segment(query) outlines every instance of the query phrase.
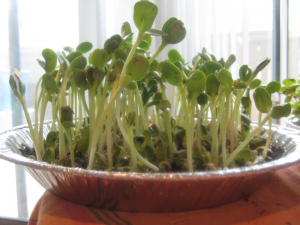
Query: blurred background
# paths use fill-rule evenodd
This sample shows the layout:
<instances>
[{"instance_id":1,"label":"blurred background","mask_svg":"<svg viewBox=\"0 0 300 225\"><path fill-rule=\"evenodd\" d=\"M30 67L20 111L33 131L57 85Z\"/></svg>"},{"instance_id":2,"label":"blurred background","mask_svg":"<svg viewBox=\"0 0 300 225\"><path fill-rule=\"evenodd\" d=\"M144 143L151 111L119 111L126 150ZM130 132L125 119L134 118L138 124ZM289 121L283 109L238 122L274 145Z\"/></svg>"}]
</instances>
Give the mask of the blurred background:
<instances>
[{"instance_id":1,"label":"blurred background","mask_svg":"<svg viewBox=\"0 0 300 225\"><path fill-rule=\"evenodd\" d=\"M241 65L246 64L254 68L267 57L272 59L271 63L259 76L263 84L272 80L281 81L287 77L299 79L300 65L300 17L299 13L300 5L300 0L210 0L152 0L158 5L159 11L153 27L161 29L166 20L171 17L176 17L184 22L187 32L186 37L180 44L169 46L157 57L158 61L166 60L168 51L173 48L177 49L187 61L191 62L192 58L204 47L215 54L217 58L223 57L227 59L230 54L236 54L237 62L230 68L234 78L238 78L238 70ZM115 34L120 34L122 22L127 21L131 24L133 32L137 34L132 17L135 0L5 0L1 0L0 19L0 131L22 124L26 123L20 106L10 91L9 80L10 70L16 68L22 71L22 78L27 84L26 96L29 113L33 114L33 99L36 81L43 75L43 70L36 61L37 57L42 59L41 53L44 48L50 48L56 51L62 51L63 47L68 46L75 48L80 42L87 41L93 43L94 48L102 48L106 39ZM0 175L1 180L9 178L11 183L21 183L20 187L12 188L12 184L7 184L7 190L0 190L0 193L9 191L19 193L9 200L14 211L6 205L0 205L0 215L27 217L43 190L29 194L28 190L33 189L27 177L10 163L0 161L0 170L10 168L12 175L4 174ZM153 38L152 46L150 50L152 53L159 46L161 37ZM0 198L0 202L8 200ZM48 114L45 119L50 119ZM25 198L26 202L21 204Z\"/></svg>"}]
</instances>

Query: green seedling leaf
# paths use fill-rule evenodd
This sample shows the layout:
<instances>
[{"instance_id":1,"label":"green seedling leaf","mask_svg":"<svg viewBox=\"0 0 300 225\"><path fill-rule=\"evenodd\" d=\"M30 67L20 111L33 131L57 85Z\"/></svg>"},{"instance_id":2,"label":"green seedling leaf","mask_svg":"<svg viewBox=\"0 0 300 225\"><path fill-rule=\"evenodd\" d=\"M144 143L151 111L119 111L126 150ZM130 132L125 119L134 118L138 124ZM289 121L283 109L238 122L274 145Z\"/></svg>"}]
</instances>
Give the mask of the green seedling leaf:
<instances>
[{"instance_id":1,"label":"green seedling leaf","mask_svg":"<svg viewBox=\"0 0 300 225\"><path fill-rule=\"evenodd\" d=\"M119 46L120 44L123 40L121 36L117 34L115 35L114 35L105 41L104 46L104 48L108 55L112 54Z\"/></svg>"},{"instance_id":2,"label":"green seedling leaf","mask_svg":"<svg viewBox=\"0 0 300 225\"><path fill-rule=\"evenodd\" d=\"M80 56L82 56L82 52L73 52L69 53L67 56L61 55L64 57L68 60L69 64L70 63L76 58Z\"/></svg>"},{"instance_id":3,"label":"green seedling leaf","mask_svg":"<svg viewBox=\"0 0 300 225\"><path fill-rule=\"evenodd\" d=\"M278 82L276 81L272 81L266 86L266 90L270 93L269 94L277 93L275 92L280 92L281 86L282 85Z\"/></svg>"},{"instance_id":4,"label":"green seedling leaf","mask_svg":"<svg viewBox=\"0 0 300 225\"><path fill-rule=\"evenodd\" d=\"M261 82L261 80L259 79L255 79L250 83L249 87L250 89L254 89L260 86Z\"/></svg>"},{"instance_id":5,"label":"green seedling leaf","mask_svg":"<svg viewBox=\"0 0 300 225\"><path fill-rule=\"evenodd\" d=\"M155 18L158 12L158 8L155 4L148 1L140 1L136 3L134 7L134 12L133 19L136 26L140 32L145 32L151 29L152 26Z\"/></svg>"},{"instance_id":6,"label":"green seedling leaf","mask_svg":"<svg viewBox=\"0 0 300 225\"><path fill-rule=\"evenodd\" d=\"M128 115L127 124L129 126L133 126L135 121L136 114L134 110L132 113L131 111Z\"/></svg>"},{"instance_id":7,"label":"green seedling leaf","mask_svg":"<svg viewBox=\"0 0 300 225\"><path fill-rule=\"evenodd\" d=\"M239 70L239 74L240 80L246 82L245 79L245 77L248 71L248 65L245 65L241 66Z\"/></svg>"},{"instance_id":8,"label":"green seedling leaf","mask_svg":"<svg viewBox=\"0 0 300 225\"><path fill-rule=\"evenodd\" d=\"M157 60L154 60L150 65L149 71L158 71L158 64L159 64Z\"/></svg>"},{"instance_id":9,"label":"green seedling leaf","mask_svg":"<svg viewBox=\"0 0 300 225\"><path fill-rule=\"evenodd\" d=\"M127 89L131 90L135 90L136 88L136 83L133 81L129 83L127 87Z\"/></svg>"},{"instance_id":10,"label":"green seedling leaf","mask_svg":"<svg viewBox=\"0 0 300 225\"><path fill-rule=\"evenodd\" d=\"M99 70L96 66L95 68L91 67L89 67L86 71L87 81L91 84L89 85L94 85L94 82L96 86L97 86L103 81L105 74L104 70ZM115 68L114 72L116 70Z\"/></svg>"},{"instance_id":11,"label":"green seedling leaf","mask_svg":"<svg viewBox=\"0 0 300 225\"><path fill-rule=\"evenodd\" d=\"M257 109L262 113L266 113L270 112L270 111L272 107L272 103L270 94L262 87L259 87L255 89L253 96L255 103Z\"/></svg>"},{"instance_id":12,"label":"green seedling leaf","mask_svg":"<svg viewBox=\"0 0 300 225\"><path fill-rule=\"evenodd\" d=\"M266 59L257 66L253 73L255 76L261 71L269 64L271 60L267 58L268 59Z\"/></svg>"},{"instance_id":13,"label":"green seedling leaf","mask_svg":"<svg viewBox=\"0 0 300 225\"><path fill-rule=\"evenodd\" d=\"M207 76L206 81L206 91L207 95L212 96L213 96L217 95L219 90L219 86L220 84L215 75L216 74L211 74Z\"/></svg>"},{"instance_id":14,"label":"green seedling leaf","mask_svg":"<svg viewBox=\"0 0 300 225\"><path fill-rule=\"evenodd\" d=\"M161 73L162 73L162 77L170 84L174 86L178 86L183 83L182 82L183 79L182 74L178 68L173 64L167 61L162 61L164 62L159 63L158 68Z\"/></svg>"},{"instance_id":15,"label":"green seedling leaf","mask_svg":"<svg viewBox=\"0 0 300 225\"><path fill-rule=\"evenodd\" d=\"M74 49L72 47L68 46L67 46L63 48L65 51L70 52L68 53L74 52Z\"/></svg>"},{"instance_id":16,"label":"green seedling leaf","mask_svg":"<svg viewBox=\"0 0 300 225\"><path fill-rule=\"evenodd\" d=\"M131 77L133 81L137 81L143 79L145 76L149 68L149 62L147 58L142 55L135 55L130 61L127 66L126 71L126 75Z\"/></svg>"},{"instance_id":17,"label":"green seedling leaf","mask_svg":"<svg viewBox=\"0 0 300 225\"><path fill-rule=\"evenodd\" d=\"M253 73L251 69L252 68L248 68L248 71L245 76L243 81L246 82L250 79Z\"/></svg>"},{"instance_id":18,"label":"green seedling leaf","mask_svg":"<svg viewBox=\"0 0 300 225\"><path fill-rule=\"evenodd\" d=\"M181 71L183 71L183 66L181 62L177 61L173 64ZM188 78L190 74L189 72L188 76Z\"/></svg>"},{"instance_id":19,"label":"green seedling leaf","mask_svg":"<svg viewBox=\"0 0 300 225\"><path fill-rule=\"evenodd\" d=\"M144 49L142 50L148 51L146 50L149 46L150 47L147 41L143 40L142 40L139 45L138 47Z\"/></svg>"},{"instance_id":20,"label":"green seedling leaf","mask_svg":"<svg viewBox=\"0 0 300 225\"><path fill-rule=\"evenodd\" d=\"M65 59L59 51L57 53L58 60L61 66L62 65L65 63L66 63L68 67L69 65L69 61Z\"/></svg>"},{"instance_id":21,"label":"green seedling leaf","mask_svg":"<svg viewBox=\"0 0 300 225\"><path fill-rule=\"evenodd\" d=\"M73 110L68 106L64 106L62 107L61 108L61 116L60 120L63 126L66 127L74 127L75 125L73 123Z\"/></svg>"},{"instance_id":22,"label":"green seedling leaf","mask_svg":"<svg viewBox=\"0 0 300 225\"><path fill-rule=\"evenodd\" d=\"M102 69L106 64L108 61L108 56L107 52L103 49L95 49L92 54L91 57L91 62L93 66L99 68L97 69Z\"/></svg>"},{"instance_id":23,"label":"green seedling leaf","mask_svg":"<svg viewBox=\"0 0 300 225\"><path fill-rule=\"evenodd\" d=\"M142 42L147 42L147 45L142 47L140 47L146 51L148 51L150 47L152 42L152 38L151 35L147 34L145 34L143 38Z\"/></svg>"},{"instance_id":24,"label":"green seedling leaf","mask_svg":"<svg viewBox=\"0 0 300 225\"><path fill-rule=\"evenodd\" d=\"M170 101L165 99L161 99L159 105L160 109L162 110L171 109L171 105Z\"/></svg>"},{"instance_id":25,"label":"green seedling leaf","mask_svg":"<svg viewBox=\"0 0 300 225\"><path fill-rule=\"evenodd\" d=\"M208 102L208 98L207 94L203 93L202 93L197 97L197 101L199 105L203 106Z\"/></svg>"},{"instance_id":26,"label":"green seedling leaf","mask_svg":"<svg viewBox=\"0 0 300 225\"><path fill-rule=\"evenodd\" d=\"M228 58L226 62L225 63L225 68L228 69L230 68L232 64L236 61L236 56L232 54L228 57Z\"/></svg>"},{"instance_id":27,"label":"green seedling leaf","mask_svg":"<svg viewBox=\"0 0 300 225\"><path fill-rule=\"evenodd\" d=\"M241 100L241 103L244 108L245 109L249 108L250 104L251 104L251 100L249 96L243 96Z\"/></svg>"},{"instance_id":28,"label":"green seedling leaf","mask_svg":"<svg viewBox=\"0 0 300 225\"><path fill-rule=\"evenodd\" d=\"M248 162L252 157L252 151L248 149L244 149L240 151L234 159L236 162L243 163Z\"/></svg>"},{"instance_id":29,"label":"green seedling leaf","mask_svg":"<svg viewBox=\"0 0 300 225\"><path fill-rule=\"evenodd\" d=\"M49 94L53 94L57 92L58 90L58 86L56 82L54 77L52 75L45 73L47 74L44 74L42 78L43 84L45 88Z\"/></svg>"},{"instance_id":30,"label":"green seedling leaf","mask_svg":"<svg viewBox=\"0 0 300 225\"><path fill-rule=\"evenodd\" d=\"M51 131L47 134L45 145L48 147L54 147L55 145L56 139L57 141L58 136L57 132Z\"/></svg>"},{"instance_id":31,"label":"green seedling leaf","mask_svg":"<svg viewBox=\"0 0 300 225\"><path fill-rule=\"evenodd\" d=\"M48 150L43 154L42 159L42 161L47 163L51 163L51 152L52 151Z\"/></svg>"},{"instance_id":32,"label":"green seedling leaf","mask_svg":"<svg viewBox=\"0 0 300 225\"><path fill-rule=\"evenodd\" d=\"M160 92L156 92L153 99L155 101L160 101L162 98L162 93Z\"/></svg>"},{"instance_id":33,"label":"green seedling leaf","mask_svg":"<svg viewBox=\"0 0 300 225\"><path fill-rule=\"evenodd\" d=\"M86 152L88 150L89 142L89 137L87 136L83 136L85 137L81 137L78 142L76 148L77 151L81 153Z\"/></svg>"},{"instance_id":34,"label":"green seedling leaf","mask_svg":"<svg viewBox=\"0 0 300 225\"><path fill-rule=\"evenodd\" d=\"M222 85L226 88L231 87L234 85L234 80L233 82L232 76L229 70L225 69L221 69L217 74L217 79L221 85Z\"/></svg>"},{"instance_id":35,"label":"green seedling leaf","mask_svg":"<svg viewBox=\"0 0 300 225\"><path fill-rule=\"evenodd\" d=\"M57 56L55 52L53 50L49 49L44 49L42 52L42 56L44 57L45 61L45 71L48 73L52 72L55 68L57 64Z\"/></svg>"},{"instance_id":36,"label":"green seedling leaf","mask_svg":"<svg viewBox=\"0 0 300 225\"><path fill-rule=\"evenodd\" d=\"M110 55L110 54L114 53L115 50L119 47L119 43L116 41L114 40L110 42L104 46L105 51Z\"/></svg>"},{"instance_id":37,"label":"green seedling leaf","mask_svg":"<svg viewBox=\"0 0 300 225\"><path fill-rule=\"evenodd\" d=\"M165 32L161 30L155 29L153 29L153 28L149 30L145 33L150 35L153 36L165 36L169 35Z\"/></svg>"},{"instance_id":38,"label":"green seedling leaf","mask_svg":"<svg viewBox=\"0 0 300 225\"><path fill-rule=\"evenodd\" d=\"M86 53L91 50L93 46L92 43L88 42L84 42L80 43L76 48L76 51L80 52L79 51L83 53L83 54Z\"/></svg>"},{"instance_id":39,"label":"green seedling leaf","mask_svg":"<svg viewBox=\"0 0 300 225\"><path fill-rule=\"evenodd\" d=\"M162 28L162 31L166 33L167 31L170 27L172 23L178 20L177 18L173 17L172 17L168 19L164 24Z\"/></svg>"},{"instance_id":40,"label":"green seedling leaf","mask_svg":"<svg viewBox=\"0 0 300 225\"><path fill-rule=\"evenodd\" d=\"M71 71L74 71L76 69L85 69L85 68L87 64L87 60L84 56L80 56L76 58L71 62L69 67Z\"/></svg>"},{"instance_id":41,"label":"green seedling leaf","mask_svg":"<svg viewBox=\"0 0 300 225\"><path fill-rule=\"evenodd\" d=\"M238 85L234 88L237 89L243 89L247 87L247 86L244 82L240 81L238 81Z\"/></svg>"},{"instance_id":42,"label":"green seedling leaf","mask_svg":"<svg viewBox=\"0 0 300 225\"><path fill-rule=\"evenodd\" d=\"M51 77L52 75L55 79L57 75L58 76L59 76L58 71L59 70L53 70L51 74Z\"/></svg>"},{"instance_id":43,"label":"green seedling leaf","mask_svg":"<svg viewBox=\"0 0 300 225\"><path fill-rule=\"evenodd\" d=\"M212 61L205 61L204 63L204 67L205 67L208 74L215 73L217 71L222 69L223 67L220 63Z\"/></svg>"},{"instance_id":44,"label":"green seedling leaf","mask_svg":"<svg viewBox=\"0 0 300 225\"><path fill-rule=\"evenodd\" d=\"M150 106L158 105L160 102L160 100L155 100L153 101L148 104L147 103L147 108L152 107Z\"/></svg>"},{"instance_id":45,"label":"green seedling leaf","mask_svg":"<svg viewBox=\"0 0 300 225\"><path fill-rule=\"evenodd\" d=\"M297 89L299 86L298 84L294 84L294 85L282 87L281 92L282 90L283 94L288 95L293 94L293 95L295 94Z\"/></svg>"},{"instance_id":46,"label":"green seedling leaf","mask_svg":"<svg viewBox=\"0 0 300 225\"><path fill-rule=\"evenodd\" d=\"M104 46L108 45L110 42L115 41L119 44L123 41L122 37L118 34L116 34L112 36L105 41Z\"/></svg>"},{"instance_id":47,"label":"green seedling leaf","mask_svg":"<svg viewBox=\"0 0 300 225\"><path fill-rule=\"evenodd\" d=\"M282 83L286 86L289 87L296 83L297 81L295 79L287 78L288 79L284 79Z\"/></svg>"},{"instance_id":48,"label":"green seedling leaf","mask_svg":"<svg viewBox=\"0 0 300 225\"><path fill-rule=\"evenodd\" d=\"M121 29L121 34L123 38L128 35L132 34L132 32L130 24L129 24L127 21L123 23Z\"/></svg>"},{"instance_id":49,"label":"green seedling leaf","mask_svg":"<svg viewBox=\"0 0 300 225\"><path fill-rule=\"evenodd\" d=\"M287 96L285 99L285 103L289 103L292 99L292 96Z\"/></svg>"},{"instance_id":50,"label":"green seedling leaf","mask_svg":"<svg viewBox=\"0 0 300 225\"><path fill-rule=\"evenodd\" d=\"M166 31L165 31L163 27L163 30L169 35L165 36L162 36L162 41L169 44L176 44L180 42L185 38L186 34L186 30L182 21L176 19L176 21L175 21L170 25Z\"/></svg>"},{"instance_id":51,"label":"green seedling leaf","mask_svg":"<svg viewBox=\"0 0 300 225\"><path fill-rule=\"evenodd\" d=\"M37 59L38 64L45 70L45 62L39 59Z\"/></svg>"},{"instance_id":52,"label":"green seedling leaf","mask_svg":"<svg viewBox=\"0 0 300 225\"><path fill-rule=\"evenodd\" d=\"M283 105L274 106L272 110L271 117L274 119L279 119L283 117L288 117L291 113L291 108L292 108L290 103L287 103Z\"/></svg>"},{"instance_id":53,"label":"green seedling leaf","mask_svg":"<svg viewBox=\"0 0 300 225\"><path fill-rule=\"evenodd\" d=\"M26 88L25 84L21 78L21 72L15 69L11 71L11 73L9 81L11 88L15 96L19 98L20 97L25 95Z\"/></svg>"},{"instance_id":54,"label":"green seedling leaf","mask_svg":"<svg viewBox=\"0 0 300 225\"><path fill-rule=\"evenodd\" d=\"M81 137L89 137L90 127L90 125L88 124L84 126L80 133Z\"/></svg>"},{"instance_id":55,"label":"green seedling leaf","mask_svg":"<svg viewBox=\"0 0 300 225\"><path fill-rule=\"evenodd\" d=\"M182 63L183 64L184 64L184 60L181 55L176 49L173 49L168 52L168 57L170 61L170 62L174 63L178 61Z\"/></svg>"},{"instance_id":56,"label":"green seedling leaf","mask_svg":"<svg viewBox=\"0 0 300 225\"><path fill-rule=\"evenodd\" d=\"M202 53L198 52L198 57L199 55L204 62L207 61L211 61L211 59L210 55L202 52L200 52Z\"/></svg>"},{"instance_id":57,"label":"green seedling leaf","mask_svg":"<svg viewBox=\"0 0 300 225\"><path fill-rule=\"evenodd\" d=\"M127 35L123 38L123 42L124 42L128 43L126 44L130 46L132 45L132 38L134 33L132 33Z\"/></svg>"},{"instance_id":58,"label":"green seedling leaf","mask_svg":"<svg viewBox=\"0 0 300 225\"><path fill-rule=\"evenodd\" d=\"M86 71L84 70L76 70L73 72L73 76L74 82L77 87L81 89L85 89L87 84L86 75Z\"/></svg>"},{"instance_id":59,"label":"green seedling leaf","mask_svg":"<svg viewBox=\"0 0 300 225\"><path fill-rule=\"evenodd\" d=\"M250 117L247 115L243 113L241 113L241 121L248 126L250 126L251 122L252 122Z\"/></svg>"},{"instance_id":60,"label":"green seedling leaf","mask_svg":"<svg viewBox=\"0 0 300 225\"><path fill-rule=\"evenodd\" d=\"M192 95L196 97L200 95L205 89L206 85L206 76L202 71L196 70L198 71L193 72L191 76L189 78L187 82L188 84L187 83L188 92Z\"/></svg>"},{"instance_id":61,"label":"green seedling leaf","mask_svg":"<svg viewBox=\"0 0 300 225\"><path fill-rule=\"evenodd\" d=\"M127 54L123 49L119 48L118 47L115 51L115 56L116 60L120 59L124 61L125 62L127 58Z\"/></svg>"}]
</instances>

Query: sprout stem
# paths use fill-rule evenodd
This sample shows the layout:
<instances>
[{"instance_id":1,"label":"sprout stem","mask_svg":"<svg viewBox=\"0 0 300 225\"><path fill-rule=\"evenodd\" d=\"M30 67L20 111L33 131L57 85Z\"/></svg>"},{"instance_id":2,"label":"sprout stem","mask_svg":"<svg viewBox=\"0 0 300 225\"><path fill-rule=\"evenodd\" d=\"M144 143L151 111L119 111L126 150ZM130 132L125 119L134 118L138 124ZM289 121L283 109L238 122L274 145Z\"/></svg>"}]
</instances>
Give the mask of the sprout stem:
<instances>
[{"instance_id":1,"label":"sprout stem","mask_svg":"<svg viewBox=\"0 0 300 225\"><path fill-rule=\"evenodd\" d=\"M187 106L184 90L184 86L182 84L178 87L180 88L181 97L181 101L183 105L185 114L185 119L187 122L185 126L186 128L186 132L187 150L187 158L188 168L189 172L193 172L192 155L192 148L191 137L189 134L190 128L188 107Z\"/></svg>"},{"instance_id":2,"label":"sprout stem","mask_svg":"<svg viewBox=\"0 0 300 225\"><path fill-rule=\"evenodd\" d=\"M269 122L268 138L266 142L264 150L262 156L265 158L267 156L267 152L269 147L272 135L272 128L271 130L272 126L272 118L270 117L268 122Z\"/></svg>"},{"instance_id":3,"label":"sprout stem","mask_svg":"<svg viewBox=\"0 0 300 225\"><path fill-rule=\"evenodd\" d=\"M267 122L271 115L272 111L270 111L265 117L258 125L249 135L237 148L233 151L227 159L225 164L224 167L228 167L228 166L231 162L237 155L249 142L260 130L265 123Z\"/></svg>"},{"instance_id":4,"label":"sprout stem","mask_svg":"<svg viewBox=\"0 0 300 225\"><path fill-rule=\"evenodd\" d=\"M125 63L121 74L120 76L120 80L119 87L122 83L126 73L126 69L128 64L134 55L135 52L138 46L143 39L144 33L146 32L140 31L139 31L136 41L132 47L129 54L128 55Z\"/></svg>"},{"instance_id":5,"label":"sprout stem","mask_svg":"<svg viewBox=\"0 0 300 225\"><path fill-rule=\"evenodd\" d=\"M38 161L42 161L41 156L41 152L39 148L38 142L36 138L38 137L35 132L32 126L31 120L28 112L25 100L23 96L22 95L19 99L23 108L24 114L25 112L25 117L30 131L32 140L34 145L37 158ZM35 126L38 126L38 124L35 124Z\"/></svg>"},{"instance_id":6,"label":"sprout stem","mask_svg":"<svg viewBox=\"0 0 300 225\"><path fill-rule=\"evenodd\" d=\"M159 47L153 55L149 60L149 64L151 64L159 54L168 44L167 42L162 42Z\"/></svg>"},{"instance_id":7,"label":"sprout stem","mask_svg":"<svg viewBox=\"0 0 300 225\"><path fill-rule=\"evenodd\" d=\"M90 135L92 135L92 140L89 144L89 148L88 152L90 152L90 156L89 160L88 169L91 169L93 165L94 161L95 154L96 150L97 139L98 139L100 133L100 129L102 129L103 123L105 118L107 114L111 108L116 99L127 85L129 84L131 80L127 79L122 83L111 98L104 110L99 120L100 121L95 121L96 126L97 124L95 131L97 131Z\"/></svg>"},{"instance_id":8,"label":"sprout stem","mask_svg":"<svg viewBox=\"0 0 300 225\"><path fill-rule=\"evenodd\" d=\"M75 167L75 161L74 150L72 144L71 133L71 129L68 127L64 127L66 135L68 142L69 149L70 153L71 161L71 166L74 167Z\"/></svg>"}]
</instances>

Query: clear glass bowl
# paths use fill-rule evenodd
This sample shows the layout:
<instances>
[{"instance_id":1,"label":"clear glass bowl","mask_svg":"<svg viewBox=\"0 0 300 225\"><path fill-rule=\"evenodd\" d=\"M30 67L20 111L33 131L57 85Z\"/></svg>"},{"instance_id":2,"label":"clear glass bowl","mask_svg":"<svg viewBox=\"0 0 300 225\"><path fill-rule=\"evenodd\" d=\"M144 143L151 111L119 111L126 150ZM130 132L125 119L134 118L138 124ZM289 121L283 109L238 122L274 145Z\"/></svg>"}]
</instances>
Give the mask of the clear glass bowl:
<instances>
[{"instance_id":1,"label":"clear glass bowl","mask_svg":"<svg viewBox=\"0 0 300 225\"><path fill-rule=\"evenodd\" d=\"M25 143L32 146L29 130L27 126L22 126L0 133L0 158L24 166L27 171L46 189L55 195L72 202L88 206L121 211L142 212L172 212L193 210L225 204L246 197L251 194L263 185L274 171L287 167L299 162L300 158L300 140L299 131L274 125L272 129L272 145L277 145L283 147L285 152L283 157L277 160L262 164L240 168L217 171L186 173L160 173L154 174L107 172L87 170L76 168L69 168L43 163L23 157L19 153L20 144ZM44 136L50 131L51 122L47 122L44 126Z\"/></svg>"}]
</instances>

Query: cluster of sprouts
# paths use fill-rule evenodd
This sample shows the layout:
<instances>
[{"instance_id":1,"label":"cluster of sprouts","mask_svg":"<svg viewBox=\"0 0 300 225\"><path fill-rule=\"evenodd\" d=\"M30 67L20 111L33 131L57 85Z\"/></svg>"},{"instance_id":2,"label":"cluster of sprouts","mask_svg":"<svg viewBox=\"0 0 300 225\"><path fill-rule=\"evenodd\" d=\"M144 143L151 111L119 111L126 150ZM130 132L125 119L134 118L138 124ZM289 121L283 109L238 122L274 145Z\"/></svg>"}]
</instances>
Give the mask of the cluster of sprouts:
<instances>
[{"instance_id":1,"label":"cluster of sprouts","mask_svg":"<svg viewBox=\"0 0 300 225\"><path fill-rule=\"evenodd\" d=\"M149 1L140 1L135 4L133 17L138 33L134 43L130 24L126 21L122 26L121 35L115 35L105 41L104 49L94 49L87 59L84 55L92 50L92 44L88 42L81 43L75 48L65 47L64 51L55 53L52 49L44 49L42 53L44 60L37 60L46 73L37 81L34 103L35 107L34 127L27 111L24 95L25 87L17 71L13 70L9 81L14 94L19 98L24 110L34 146L35 153L30 157L53 164L99 170L145 172L194 171L233 167L254 164L259 157L265 159L269 146L271 135L264 142L260 137L263 125L269 121L270 127L272 118L277 119L289 115L291 111L291 104L273 105L270 95L280 91L281 85L276 81L262 87L260 80L255 77L271 61L267 58L253 70L247 65L240 66L239 79L234 80L229 69L236 59L234 55L230 55L227 60L217 60L215 56L204 49L191 60L192 64L188 65L176 49L169 51L167 60L159 62L155 58L167 45L180 43L185 37L186 31L183 22L173 17L166 21L161 30L151 28L159 8ZM43 137L43 122L47 104L51 104L52 114L52 128L46 138ZM252 101L250 97L250 90L254 91L253 98L260 115L258 125L255 129L251 129L251 115ZM161 37L161 44L151 58L147 57L153 35ZM166 83L172 84L172 100L166 97Z\"/></svg>"}]
</instances>

